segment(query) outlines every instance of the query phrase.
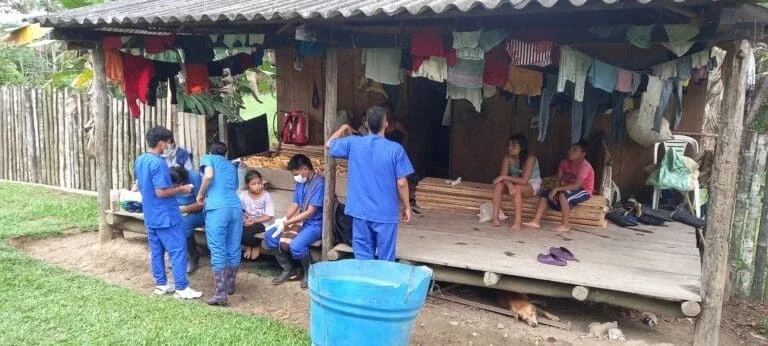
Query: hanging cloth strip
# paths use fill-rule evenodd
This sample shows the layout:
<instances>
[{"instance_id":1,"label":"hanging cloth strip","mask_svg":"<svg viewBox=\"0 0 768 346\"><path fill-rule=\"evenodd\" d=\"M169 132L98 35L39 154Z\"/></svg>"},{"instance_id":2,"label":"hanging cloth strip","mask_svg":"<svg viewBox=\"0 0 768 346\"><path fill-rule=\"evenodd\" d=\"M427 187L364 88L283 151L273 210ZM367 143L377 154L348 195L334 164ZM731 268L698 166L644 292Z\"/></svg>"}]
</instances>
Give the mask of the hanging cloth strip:
<instances>
[{"instance_id":1,"label":"hanging cloth strip","mask_svg":"<svg viewBox=\"0 0 768 346\"><path fill-rule=\"evenodd\" d=\"M480 114L483 97L482 99L482 87L478 88L466 88L454 85L449 82L447 86L446 92L447 98L455 100L463 99L469 101L473 106L475 110Z\"/></svg>"},{"instance_id":2,"label":"hanging cloth strip","mask_svg":"<svg viewBox=\"0 0 768 346\"><path fill-rule=\"evenodd\" d=\"M507 53L511 59L511 64L519 66L532 66L545 67L552 64L552 59L553 43L549 41L527 42L515 39L510 39L506 47Z\"/></svg>"},{"instance_id":3,"label":"hanging cloth strip","mask_svg":"<svg viewBox=\"0 0 768 346\"><path fill-rule=\"evenodd\" d=\"M483 88L483 83L484 61L480 60L467 60L459 59L454 67L449 67L447 80L454 85L465 88Z\"/></svg>"},{"instance_id":4,"label":"hanging cloth strip","mask_svg":"<svg viewBox=\"0 0 768 346\"><path fill-rule=\"evenodd\" d=\"M620 92L629 93L633 92L633 73L630 71L618 68L617 79L615 90Z\"/></svg>"},{"instance_id":5,"label":"hanging cloth strip","mask_svg":"<svg viewBox=\"0 0 768 346\"><path fill-rule=\"evenodd\" d=\"M104 49L104 57L105 75L108 81L113 83L122 84L124 80L124 69L122 57L121 53L115 49Z\"/></svg>"},{"instance_id":6,"label":"hanging cloth strip","mask_svg":"<svg viewBox=\"0 0 768 346\"><path fill-rule=\"evenodd\" d=\"M398 85L402 83L401 60L402 55L400 49L392 48L368 48L363 50L364 61L365 65L365 77L383 84L394 85Z\"/></svg>"},{"instance_id":7,"label":"hanging cloth strip","mask_svg":"<svg viewBox=\"0 0 768 346\"><path fill-rule=\"evenodd\" d=\"M561 47L560 66L557 88L557 92L564 92L567 80L573 82L575 86L573 97L575 101L582 102L584 95L584 90L587 77L587 72L593 63L593 59L586 55L567 46Z\"/></svg>"},{"instance_id":8,"label":"hanging cloth strip","mask_svg":"<svg viewBox=\"0 0 768 346\"><path fill-rule=\"evenodd\" d=\"M420 77L426 78L440 83L447 81L448 71L448 65L445 57L435 57L433 56L426 60L424 60L418 70L413 71L411 76L415 78Z\"/></svg>"},{"instance_id":9,"label":"hanging cloth strip","mask_svg":"<svg viewBox=\"0 0 768 346\"><path fill-rule=\"evenodd\" d=\"M651 36L654 29L655 25L640 26L630 25L627 31L626 37L629 42L637 47L644 49L650 48L651 40Z\"/></svg>"},{"instance_id":10,"label":"hanging cloth strip","mask_svg":"<svg viewBox=\"0 0 768 346\"><path fill-rule=\"evenodd\" d=\"M508 79L504 87L504 89L514 94L522 95L535 96L541 95L543 83L543 76L542 72L510 65L508 71Z\"/></svg>"},{"instance_id":11,"label":"hanging cloth strip","mask_svg":"<svg viewBox=\"0 0 768 346\"><path fill-rule=\"evenodd\" d=\"M509 71L509 59L504 48L500 46L488 51L485 55L485 65L483 75L483 80L485 84L500 87L504 87L508 79Z\"/></svg>"},{"instance_id":12,"label":"hanging cloth strip","mask_svg":"<svg viewBox=\"0 0 768 346\"><path fill-rule=\"evenodd\" d=\"M208 71L207 64L185 64L184 67L186 75L186 94L195 94L208 92L210 87L210 82L208 76Z\"/></svg>"},{"instance_id":13,"label":"hanging cloth strip","mask_svg":"<svg viewBox=\"0 0 768 346\"><path fill-rule=\"evenodd\" d=\"M597 88L607 92L612 92L616 87L618 76L618 69L614 66L595 59L589 71L588 78L590 83Z\"/></svg>"},{"instance_id":14,"label":"hanging cloth strip","mask_svg":"<svg viewBox=\"0 0 768 346\"><path fill-rule=\"evenodd\" d=\"M148 98L149 83L154 73L154 64L149 60L143 57L126 54L121 53L124 70L124 76L131 76L124 79L123 87L129 110L133 118L138 118L141 113L137 100L147 104Z\"/></svg>"}]
</instances>

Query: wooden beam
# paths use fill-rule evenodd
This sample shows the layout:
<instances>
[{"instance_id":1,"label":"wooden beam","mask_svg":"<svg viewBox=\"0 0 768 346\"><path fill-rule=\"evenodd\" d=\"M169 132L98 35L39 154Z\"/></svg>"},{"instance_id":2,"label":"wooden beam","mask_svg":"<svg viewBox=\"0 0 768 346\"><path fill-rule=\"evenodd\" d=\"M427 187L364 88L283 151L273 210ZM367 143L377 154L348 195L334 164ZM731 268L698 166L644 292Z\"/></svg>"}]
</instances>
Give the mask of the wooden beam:
<instances>
[{"instance_id":1,"label":"wooden beam","mask_svg":"<svg viewBox=\"0 0 768 346\"><path fill-rule=\"evenodd\" d=\"M218 126L218 130L219 140L223 143L228 145L228 138L227 121L225 116L219 113L217 122Z\"/></svg>"},{"instance_id":2,"label":"wooden beam","mask_svg":"<svg viewBox=\"0 0 768 346\"><path fill-rule=\"evenodd\" d=\"M333 248L334 242L334 210L336 198L336 161L330 156L329 151L325 148L324 153L325 190L323 214L322 243L322 260L329 260L329 251ZM326 50L325 63L325 88L324 92L325 96L324 123L324 142L328 140L335 130L334 128L337 110L337 95L338 67L337 50L332 48Z\"/></svg>"},{"instance_id":3,"label":"wooden beam","mask_svg":"<svg viewBox=\"0 0 768 346\"><path fill-rule=\"evenodd\" d=\"M95 48L90 50L93 60L93 78L92 93L90 103L94 118L95 148L108 148L109 114L109 93L105 75L103 50L100 42L95 42ZM111 227L106 223L104 211L110 209L110 190L112 185L111 174L111 159L109 150L97 150L95 163L97 175L96 179L98 196L99 220L99 237L102 244L116 237Z\"/></svg>"},{"instance_id":4,"label":"wooden beam","mask_svg":"<svg viewBox=\"0 0 768 346\"><path fill-rule=\"evenodd\" d=\"M501 278L501 275L491 272L485 272L483 276L483 282L485 286L492 286L497 284Z\"/></svg>"},{"instance_id":5,"label":"wooden beam","mask_svg":"<svg viewBox=\"0 0 768 346\"><path fill-rule=\"evenodd\" d=\"M25 140L27 153L26 158L29 171L29 182L35 183L39 183L38 159L36 153L36 139L37 135L34 128L34 116L36 115L33 111L34 108L32 98L33 88L24 88L24 95L25 107L24 111L25 127Z\"/></svg>"},{"instance_id":6,"label":"wooden beam","mask_svg":"<svg viewBox=\"0 0 768 346\"><path fill-rule=\"evenodd\" d=\"M588 298L590 291L589 289L583 286L574 286L572 293L573 298L579 301L584 301Z\"/></svg>"},{"instance_id":7,"label":"wooden beam","mask_svg":"<svg viewBox=\"0 0 768 346\"><path fill-rule=\"evenodd\" d=\"M750 43L746 40L729 43L723 67L724 83L724 94L721 109L721 117L718 122L720 127L718 140L710 183L710 208L707 216L708 222L705 235L702 274L703 307L702 313L696 324L694 345L718 345L719 332L727 273L730 228L732 223L737 177L739 151L742 137L747 71L746 55L751 53Z\"/></svg>"}]
</instances>

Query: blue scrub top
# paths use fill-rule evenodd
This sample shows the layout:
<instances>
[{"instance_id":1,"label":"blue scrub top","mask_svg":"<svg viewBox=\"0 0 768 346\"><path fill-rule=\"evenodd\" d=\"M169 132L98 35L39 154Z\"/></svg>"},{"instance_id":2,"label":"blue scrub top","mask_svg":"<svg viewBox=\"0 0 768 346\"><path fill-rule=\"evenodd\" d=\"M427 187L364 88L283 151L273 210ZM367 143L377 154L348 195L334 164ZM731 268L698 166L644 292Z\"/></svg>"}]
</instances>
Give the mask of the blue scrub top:
<instances>
[{"instance_id":1,"label":"blue scrub top","mask_svg":"<svg viewBox=\"0 0 768 346\"><path fill-rule=\"evenodd\" d=\"M337 158L348 158L348 193L345 213L356 218L381 223L398 223L399 215L399 201L396 181L415 172L403 147L399 144L374 134L363 136L350 136L334 140L330 146L330 155Z\"/></svg>"},{"instance_id":2,"label":"blue scrub top","mask_svg":"<svg viewBox=\"0 0 768 346\"><path fill-rule=\"evenodd\" d=\"M196 196L198 195L202 182L202 177L200 173L193 171L189 171L189 181L188 183L193 185L192 191L190 195L185 196L180 194L176 196L177 201L180 206L187 206L196 203Z\"/></svg>"},{"instance_id":3,"label":"blue scrub top","mask_svg":"<svg viewBox=\"0 0 768 346\"><path fill-rule=\"evenodd\" d=\"M296 184L293 196L293 203L297 204L302 212L310 205L317 208L314 214L304 221L305 224L322 224L325 178L318 174L314 174L313 178L305 183L298 183Z\"/></svg>"},{"instance_id":4,"label":"blue scrub top","mask_svg":"<svg viewBox=\"0 0 768 346\"><path fill-rule=\"evenodd\" d=\"M205 167L211 167L215 173L211 183L208 188L207 195L205 199L205 210L211 210L231 207L238 208L242 208L242 204L237 195L238 183L238 177L235 165L222 156L209 154L204 156L201 162L201 172L204 172Z\"/></svg>"},{"instance_id":5,"label":"blue scrub top","mask_svg":"<svg viewBox=\"0 0 768 346\"><path fill-rule=\"evenodd\" d=\"M168 188L172 187L170 175L165 159L158 155L151 153L144 153L135 161L134 168L139 189L142 196L142 202L145 226L149 228L167 228L178 224L182 222L182 217L179 209L179 205L175 197L160 198L156 194L155 190Z\"/></svg>"}]
</instances>

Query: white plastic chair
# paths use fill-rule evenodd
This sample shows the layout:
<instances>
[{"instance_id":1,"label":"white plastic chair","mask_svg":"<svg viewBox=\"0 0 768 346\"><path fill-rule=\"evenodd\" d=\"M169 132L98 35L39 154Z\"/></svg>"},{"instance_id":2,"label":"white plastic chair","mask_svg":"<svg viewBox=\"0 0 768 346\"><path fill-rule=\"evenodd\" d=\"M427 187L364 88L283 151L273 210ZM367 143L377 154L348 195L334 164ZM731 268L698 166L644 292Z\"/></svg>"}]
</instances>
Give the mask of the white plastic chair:
<instances>
[{"instance_id":1,"label":"white plastic chair","mask_svg":"<svg viewBox=\"0 0 768 346\"><path fill-rule=\"evenodd\" d=\"M699 143L694 138L682 135L673 135L674 139L654 144L653 161L654 165L658 163L658 150L660 145L663 145L665 150L673 150L684 156L686 150L689 144L692 148L694 156L699 153ZM693 205L695 216L701 218L700 194L698 180L694 184L693 196ZM661 190L657 187L654 187L652 202L652 206L654 209L658 208L658 204L660 197Z\"/></svg>"}]
</instances>

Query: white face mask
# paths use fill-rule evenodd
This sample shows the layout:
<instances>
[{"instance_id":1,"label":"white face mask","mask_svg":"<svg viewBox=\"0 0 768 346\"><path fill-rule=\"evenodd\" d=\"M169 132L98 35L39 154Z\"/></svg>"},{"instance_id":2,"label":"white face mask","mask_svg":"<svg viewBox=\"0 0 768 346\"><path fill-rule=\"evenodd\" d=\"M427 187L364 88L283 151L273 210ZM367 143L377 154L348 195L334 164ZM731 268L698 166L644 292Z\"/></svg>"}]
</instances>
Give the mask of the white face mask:
<instances>
[{"instance_id":1,"label":"white face mask","mask_svg":"<svg viewBox=\"0 0 768 346\"><path fill-rule=\"evenodd\" d=\"M177 148L174 146L169 146L168 148L163 151L162 156L167 158L174 157L176 153Z\"/></svg>"},{"instance_id":2,"label":"white face mask","mask_svg":"<svg viewBox=\"0 0 768 346\"><path fill-rule=\"evenodd\" d=\"M308 178L304 177L300 174L296 175L293 176L293 177L296 183L297 183L301 184L306 183L307 179Z\"/></svg>"}]
</instances>

